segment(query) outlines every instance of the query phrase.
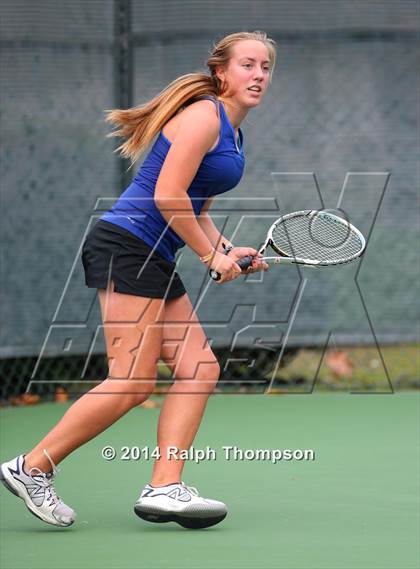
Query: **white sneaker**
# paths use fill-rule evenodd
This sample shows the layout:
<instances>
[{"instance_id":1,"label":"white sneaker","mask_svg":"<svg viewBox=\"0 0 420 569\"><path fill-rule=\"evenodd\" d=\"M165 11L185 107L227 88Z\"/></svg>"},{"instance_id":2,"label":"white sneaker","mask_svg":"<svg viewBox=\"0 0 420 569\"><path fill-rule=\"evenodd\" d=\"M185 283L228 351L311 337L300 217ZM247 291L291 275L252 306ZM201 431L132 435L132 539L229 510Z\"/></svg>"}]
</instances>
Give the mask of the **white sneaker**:
<instances>
[{"instance_id":1,"label":"white sneaker","mask_svg":"<svg viewBox=\"0 0 420 569\"><path fill-rule=\"evenodd\" d=\"M141 518L150 522L162 523L172 521L176 522L185 528L196 529L208 527L216 524L223 520L227 514L227 506L222 502L200 497L196 488L187 486L182 482L168 485L161 487L154 487L148 484L146 485L134 507L135 513Z\"/></svg>"},{"instance_id":2,"label":"white sneaker","mask_svg":"<svg viewBox=\"0 0 420 569\"><path fill-rule=\"evenodd\" d=\"M0 468L0 480L9 491L24 500L25 503L30 512L43 521L52 525L65 527L70 525L74 522L76 515L74 511L65 504L56 493L53 484L53 479L58 470L51 458L45 449L44 453L52 464L52 473L44 473L34 466L27 475L23 468L24 460L24 455L20 455L11 461L3 463Z\"/></svg>"}]
</instances>

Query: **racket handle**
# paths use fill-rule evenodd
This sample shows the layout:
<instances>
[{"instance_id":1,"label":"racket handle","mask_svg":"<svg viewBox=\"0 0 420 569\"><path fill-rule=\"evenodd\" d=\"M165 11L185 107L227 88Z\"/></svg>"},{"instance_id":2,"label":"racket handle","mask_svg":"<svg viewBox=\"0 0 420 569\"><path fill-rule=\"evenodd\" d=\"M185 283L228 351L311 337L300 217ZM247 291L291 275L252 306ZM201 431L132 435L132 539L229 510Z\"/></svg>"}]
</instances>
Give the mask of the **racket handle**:
<instances>
[{"instance_id":1,"label":"racket handle","mask_svg":"<svg viewBox=\"0 0 420 569\"><path fill-rule=\"evenodd\" d=\"M243 271L249 268L252 264L252 262L254 258L253 256L247 256L235 262L237 263L237 264L241 269ZM220 280L221 276L216 270L212 269L209 272L209 273L212 279L216 281Z\"/></svg>"},{"instance_id":2,"label":"racket handle","mask_svg":"<svg viewBox=\"0 0 420 569\"><path fill-rule=\"evenodd\" d=\"M244 257L236 262L237 264L241 269L241 270L245 270L249 268L252 264L254 257L249 255L249 256Z\"/></svg>"}]
</instances>

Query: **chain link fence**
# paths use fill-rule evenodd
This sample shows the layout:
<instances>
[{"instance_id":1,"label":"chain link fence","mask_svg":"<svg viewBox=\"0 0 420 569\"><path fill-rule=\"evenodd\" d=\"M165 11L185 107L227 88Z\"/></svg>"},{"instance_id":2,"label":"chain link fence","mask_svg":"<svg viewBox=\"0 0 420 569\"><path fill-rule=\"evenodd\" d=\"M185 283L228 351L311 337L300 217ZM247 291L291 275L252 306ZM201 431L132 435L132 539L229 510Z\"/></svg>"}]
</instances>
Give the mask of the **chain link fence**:
<instances>
[{"instance_id":1,"label":"chain link fence","mask_svg":"<svg viewBox=\"0 0 420 569\"><path fill-rule=\"evenodd\" d=\"M336 206L345 187L341 205L370 240L362 265L308 276L292 270L273 271L229 284L229 288L209 286L206 273L187 249L178 256L178 267L214 348L231 354L259 352L269 359L302 346L323 346L331 336L337 345L411 342L417 339L418 305L418 134L419 2L326 0L205 2L183 1L73 0L65 4L47 0L3 0L0 26L1 102L2 269L1 276L2 304L0 362L2 399L24 392L41 353L36 379L45 379L42 394L50 394L54 381L79 378L86 354L90 352L89 377L99 379L106 375L103 338L94 334L100 321L95 293L84 286L79 250L90 223L123 191L129 177L126 163L113 154L114 144L106 136L103 109L144 103L180 74L204 70L212 45L225 35L240 30L264 29L278 44L278 61L273 80L262 105L249 114L241 127L245 134L246 172L239 187L214 205L215 220L238 244L260 245L268 223L285 211ZM254 371L246 364L241 374L258 382L266 363L259 361ZM236 376L231 366L224 378Z\"/></svg>"}]
</instances>

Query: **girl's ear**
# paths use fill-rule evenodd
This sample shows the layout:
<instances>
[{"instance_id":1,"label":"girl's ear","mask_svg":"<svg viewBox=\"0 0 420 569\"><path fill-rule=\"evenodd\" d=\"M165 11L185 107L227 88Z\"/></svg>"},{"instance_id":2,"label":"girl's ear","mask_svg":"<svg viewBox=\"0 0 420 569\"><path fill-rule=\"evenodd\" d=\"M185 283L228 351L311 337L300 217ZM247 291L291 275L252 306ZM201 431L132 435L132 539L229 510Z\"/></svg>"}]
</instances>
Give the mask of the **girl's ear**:
<instances>
[{"instance_id":1,"label":"girl's ear","mask_svg":"<svg viewBox=\"0 0 420 569\"><path fill-rule=\"evenodd\" d=\"M219 65L215 67L215 73L219 80L222 82L225 80L225 70L223 66Z\"/></svg>"}]
</instances>

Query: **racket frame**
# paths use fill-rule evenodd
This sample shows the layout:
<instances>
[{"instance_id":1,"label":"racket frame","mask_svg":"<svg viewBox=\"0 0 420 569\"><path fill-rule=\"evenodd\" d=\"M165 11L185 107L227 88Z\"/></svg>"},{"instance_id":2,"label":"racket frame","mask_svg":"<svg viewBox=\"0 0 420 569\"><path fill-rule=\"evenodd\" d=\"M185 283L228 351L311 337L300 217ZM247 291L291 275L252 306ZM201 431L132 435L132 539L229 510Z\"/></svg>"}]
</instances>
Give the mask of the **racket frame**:
<instances>
[{"instance_id":1,"label":"racket frame","mask_svg":"<svg viewBox=\"0 0 420 569\"><path fill-rule=\"evenodd\" d=\"M366 247L366 241L362 233L353 225L348 221L334 214L316 210L302 210L286 214L277 219L270 227L267 233L267 237L264 245L260 248L259 253L263 254L269 245L279 256L277 257L263 257L263 260L269 264L298 264L312 267L331 266L345 264L354 260L362 255ZM315 217L324 215L347 228L349 232L354 232L360 240L361 244L360 250L353 255L342 259L330 261L322 261L297 257L292 257L276 246L272 239L272 235L277 226L281 224L286 220L294 217L303 216ZM287 224L286 227L286 234L287 232Z\"/></svg>"},{"instance_id":2,"label":"racket frame","mask_svg":"<svg viewBox=\"0 0 420 569\"><path fill-rule=\"evenodd\" d=\"M317 210L300 210L282 216L273 222L268 231L265 242L259 250L259 254L263 254L269 246L278 256L264 256L259 259L269 264L296 264L310 268L333 266L349 263L359 257L364 253L366 246L366 241L362 233L353 225L348 221L334 214ZM272 239L273 232L278 226L288 219L300 216L308 216L313 217L323 215L342 225L345 225L349 232L354 232L360 240L361 246L358 252L348 257L332 261L322 261L297 257L292 257L276 246ZM210 275L213 280L219 280L220 276L218 272L214 270L209 270ZM287 234L287 224L285 230ZM246 257L242 260L248 259Z\"/></svg>"}]
</instances>

